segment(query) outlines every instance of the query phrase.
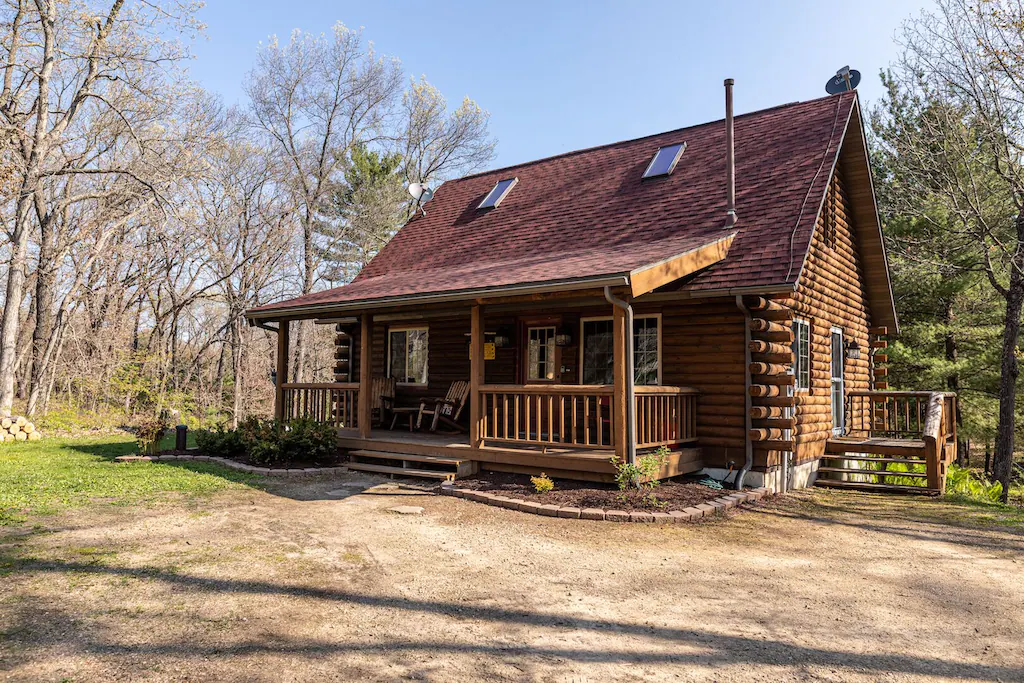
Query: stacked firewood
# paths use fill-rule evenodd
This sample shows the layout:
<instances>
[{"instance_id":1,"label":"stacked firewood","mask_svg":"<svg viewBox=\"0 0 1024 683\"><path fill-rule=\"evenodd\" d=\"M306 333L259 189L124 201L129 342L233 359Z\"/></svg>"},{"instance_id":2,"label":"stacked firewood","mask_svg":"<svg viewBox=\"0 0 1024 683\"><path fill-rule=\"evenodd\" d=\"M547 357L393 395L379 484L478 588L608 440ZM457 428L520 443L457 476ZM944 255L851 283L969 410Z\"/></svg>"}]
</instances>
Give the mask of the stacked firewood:
<instances>
[{"instance_id":1,"label":"stacked firewood","mask_svg":"<svg viewBox=\"0 0 1024 683\"><path fill-rule=\"evenodd\" d=\"M42 436L36 429L35 425L26 418L22 416L13 416L0 419L0 442L9 441L39 440Z\"/></svg>"}]
</instances>

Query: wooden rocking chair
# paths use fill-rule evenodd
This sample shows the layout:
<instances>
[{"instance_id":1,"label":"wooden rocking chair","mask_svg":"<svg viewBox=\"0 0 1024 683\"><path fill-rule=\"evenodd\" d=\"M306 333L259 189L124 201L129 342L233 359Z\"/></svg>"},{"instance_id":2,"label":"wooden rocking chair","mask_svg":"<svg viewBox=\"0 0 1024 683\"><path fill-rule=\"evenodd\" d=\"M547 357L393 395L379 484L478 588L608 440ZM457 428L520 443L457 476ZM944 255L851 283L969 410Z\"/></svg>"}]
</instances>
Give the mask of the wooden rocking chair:
<instances>
[{"instance_id":1,"label":"wooden rocking chair","mask_svg":"<svg viewBox=\"0 0 1024 683\"><path fill-rule=\"evenodd\" d=\"M421 428L424 415L432 415L431 432L437 431L439 423L443 423L448 427L459 432L464 432L468 430L458 422L460 415L467 401L470 391L469 381L454 381L444 399L423 399L420 404L419 413L417 421L417 429Z\"/></svg>"},{"instance_id":2,"label":"wooden rocking chair","mask_svg":"<svg viewBox=\"0 0 1024 683\"><path fill-rule=\"evenodd\" d=\"M370 403L371 409L371 424L384 426L387 415L393 412L396 391L396 379L392 377L374 377L371 383Z\"/></svg>"}]
</instances>

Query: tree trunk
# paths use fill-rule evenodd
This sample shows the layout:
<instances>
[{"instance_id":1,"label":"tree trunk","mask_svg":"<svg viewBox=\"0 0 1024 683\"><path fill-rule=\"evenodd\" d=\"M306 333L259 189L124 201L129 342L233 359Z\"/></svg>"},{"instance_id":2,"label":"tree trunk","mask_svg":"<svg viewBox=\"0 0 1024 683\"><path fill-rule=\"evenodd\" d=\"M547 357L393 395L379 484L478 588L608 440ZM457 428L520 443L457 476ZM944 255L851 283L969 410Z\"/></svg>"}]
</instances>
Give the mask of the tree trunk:
<instances>
[{"instance_id":1,"label":"tree trunk","mask_svg":"<svg viewBox=\"0 0 1024 683\"><path fill-rule=\"evenodd\" d=\"M15 235L9 266L6 289L5 303L0 321L0 414L9 416L12 412L15 393L15 378L17 362L21 304L24 295L25 273L27 258L29 210L32 199L31 194L22 194L17 205Z\"/></svg>"},{"instance_id":2,"label":"tree trunk","mask_svg":"<svg viewBox=\"0 0 1024 683\"><path fill-rule=\"evenodd\" d=\"M1024 213L1017 218L1018 237L1016 249L1010 268L1009 284L1006 290L1006 306L1001 354L1001 362L999 392L999 414L992 471L994 478L1003 484L1002 501L1007 503L1013 466L1016 399L1017 382L1019 371L1017 356L1024 290Z\"/></svg>"}]
</instances>

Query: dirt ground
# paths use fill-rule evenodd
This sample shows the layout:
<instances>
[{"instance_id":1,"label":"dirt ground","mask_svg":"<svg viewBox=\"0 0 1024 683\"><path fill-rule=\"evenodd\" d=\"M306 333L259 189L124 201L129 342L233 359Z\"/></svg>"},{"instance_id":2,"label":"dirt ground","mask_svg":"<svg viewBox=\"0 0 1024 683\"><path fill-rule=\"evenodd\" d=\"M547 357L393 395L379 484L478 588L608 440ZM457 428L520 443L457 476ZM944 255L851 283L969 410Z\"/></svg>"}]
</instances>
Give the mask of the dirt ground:
<instances>
[{"instance_id":1,"label":"dirt ground","mask_svg":"<svg viewBox=\"0 0 1024 683\"><path fill-rule=\"evenodd\" d=\"M794 494L744 512L697 524L662 526L577 521L540 517L378 484L384 480L340 475L271 486L270 491L234 491L135 508L86 507L34 526L0 528L0 679L21 681L484 681L776 681L780 680L851 681L1024 680L1024 527L990 525L977 509L933 500L812 491ZM422 516L387 512L396 505L423 506Z\"/></svg>"}]
</instances>

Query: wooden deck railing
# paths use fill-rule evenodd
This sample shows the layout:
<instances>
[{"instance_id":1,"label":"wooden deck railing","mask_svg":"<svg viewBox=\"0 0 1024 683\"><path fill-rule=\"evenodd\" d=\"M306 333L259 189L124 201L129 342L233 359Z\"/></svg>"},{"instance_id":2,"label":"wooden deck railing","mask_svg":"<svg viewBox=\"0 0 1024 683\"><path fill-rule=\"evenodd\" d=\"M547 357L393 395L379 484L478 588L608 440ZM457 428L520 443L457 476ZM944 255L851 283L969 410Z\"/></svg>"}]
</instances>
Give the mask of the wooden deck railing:
<instances>
[{"instance_id":1,"label":"wooden deck railing","mask_svg":"<svg viewBox=\"0 0 1024 683\"><path fill-rule=\"evenodd\" d=\"M847 396L845 436L868 438L923 439L928 406L933 392L891 391L850 391Z\"/></svg>"},{"instance_id":2,"label":"wooden deck railing","mask_svg":"<svg viewBox=\"0 0 1024 683\"><path fill-rule=\"evenodd\" d=\"M944 492L947 468L955 457L956 443L956 394L944 392L879 391L853 391L848 394L844 437L859 439L878 439L924 441L921 454L924 458L927 476L927 488L940 493Z\"/></svg>"},{"instance_id":3,"label":"wooden deck railing","mask_svg":"<svg viewBox=\"0 0 1024 683\"><path fill-rule=\"evenodd\" d=\"M637 434L637 448L643 448L675 445L696 441L696 412L698 391L693 388L661 386L637 386L635 390Z\"/></svg>"},{"instance_id":4,"label":"wooden deck railing","mask_svg":"<svg viewBox=\"0 0 1024 683\"><path fill-rule=\"evenodd\" d=\"M286 383L282 385L283 407L282 415L285 421L296 419L308 419L331 424L336 427L357 428L357 404L359 387L358 383Z\"/></svg>"},{"instance_id":5,"label":"wooden deck railing","mask_svg":"<svg viewBox=\"0 0 1024 683\"><path fill-rule=\"evenodd\" d=\"M483 422L483 437L484 441L534 445L553 445L602 449L614 448L612 424L612 387L608 385L485 385L480 388Z\"/></svg>"},{"instance_id":6,"label":"wooden deck railing","mask_svg":"<svg viewBox=\"0 0 1024 683\"><path fill-rule=\"evenodd\" d=\"M483 421L483 440L493 442L602 449L613 449L615 444L612 426L613 387L609 385L484 385L480 391ZM696 411L697 391L689 388L658 386L636 387L637 448L678 445L696 440Z\"/></svg>"}]
</instances>

